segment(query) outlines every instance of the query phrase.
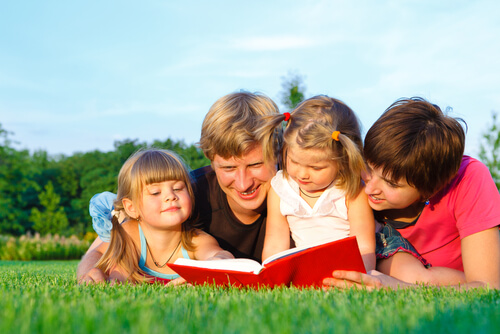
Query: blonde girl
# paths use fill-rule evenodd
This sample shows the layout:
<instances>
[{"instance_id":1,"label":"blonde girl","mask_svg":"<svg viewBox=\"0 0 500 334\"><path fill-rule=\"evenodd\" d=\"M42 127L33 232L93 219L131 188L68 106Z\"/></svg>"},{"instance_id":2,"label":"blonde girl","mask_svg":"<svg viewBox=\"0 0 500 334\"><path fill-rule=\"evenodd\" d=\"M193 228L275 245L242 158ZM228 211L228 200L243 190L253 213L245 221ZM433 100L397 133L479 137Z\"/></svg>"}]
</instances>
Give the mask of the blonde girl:
<instances>
[{"instance_id":1,"label":"blonde girl","mask_svg":"<svg viewBox=\"0 0 500 334\"><path fill-rule=\"evenodd\" d=\"M166 265L181 257L203 260L216 258L220 259L233 257L230 253L221 249L215 239L209 235L188 225L186 221L191 215L194 197L188 172L185 165L177 155L167 150L148 149L139 151L130 157L121 168L118 178L118 191L113 203L114 209L111 213L111 224L106 225L111 228L109 248L100 250L105 253L95 266L108 274L110 281L131 282L157 281L179 283L184 281ZM90 212L102 211L103 197L92 198ZM121 225L118 219L122 214L127 218ZM95 228L97 219L93 219ZM96 206L102 209L96 211Z\"/></svg>"},{"instance_id":2,"label":"blonde girl","mask_svg":"<svg viewBox=\"0 0 500 334\"><path fill-rule=\"evenodd\" d=\"M267 160L278 155L276 151L277 143L272 140L274 132L282 126L282 121L286 122L282 143L283 169L272 179L268 199L268 217L263 254L264 259L278 252L290 248L290 232L296 246L319 244L351 236L356 236L366 269L371 270L375 268L375 221L364 190L360 175L366 169L362 154L362 143L359 124L356 116L350 108L339 100L325 96L315 96L303 102L290 113L266 117L259 128L259 135L264 142L264 153Z\"/></svg>"}]
</instances>

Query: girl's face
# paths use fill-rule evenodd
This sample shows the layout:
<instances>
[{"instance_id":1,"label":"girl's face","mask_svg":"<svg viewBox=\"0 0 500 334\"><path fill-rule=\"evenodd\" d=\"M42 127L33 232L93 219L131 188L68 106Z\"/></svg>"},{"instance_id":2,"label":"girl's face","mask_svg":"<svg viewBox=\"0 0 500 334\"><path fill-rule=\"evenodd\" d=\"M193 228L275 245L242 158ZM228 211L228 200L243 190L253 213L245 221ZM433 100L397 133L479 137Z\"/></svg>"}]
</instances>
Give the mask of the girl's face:
<instances>
[{"instance_id":1,"label":"girl's face","mask_svg":"<svg viewBox=\"0 0 500 334\"><path fill-rule=\"evenodd\" d=\"M382 175L382 168L372 168L369 165L369 171L363 176L366 186L365 191L369 199L369 204L372 209L378 211L393 209L405 209L422 201L422 197L417 189L411 186L405 180L401 180L395 182Z\"/></svg>"},{"instance_id":2,"label":"girl's face","mask_svg":"<svg viewBox=\"0 0 500 334\"><path fill-rule=\"evenodd\" d=\"M304 191L311 193L323 191L334 181L337 175L338 169L337 163L325 154L325 151L321 149L302 149L295 145L291 145L287 150L286 155L286 171L291 178L298 183L300 188Z\"/></svg>"},{"instance_id":3,"label":"girl's face","mask_svg":"<svg viewBox=\"0 0 500 334\"><path fill-rule=\"evenodd\" d=\"M144 186L142 194L142 220L149 224L150 226L161 229L174 227L179 228L183 222L189 218L192 208L192 201L187 186L183 181L177 180L171 180L158 183L155 183Z\"/></svg>"}]
</instances>

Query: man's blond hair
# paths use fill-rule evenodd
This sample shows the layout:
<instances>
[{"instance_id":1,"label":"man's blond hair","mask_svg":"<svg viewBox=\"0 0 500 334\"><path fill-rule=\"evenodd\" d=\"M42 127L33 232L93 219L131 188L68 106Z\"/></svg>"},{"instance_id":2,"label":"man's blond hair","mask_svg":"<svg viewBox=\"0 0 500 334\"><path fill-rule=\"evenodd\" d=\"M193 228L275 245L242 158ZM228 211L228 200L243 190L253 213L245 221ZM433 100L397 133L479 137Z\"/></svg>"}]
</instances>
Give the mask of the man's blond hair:
<instances>
[{"instance_id":1,"label":"man's blond hair","mask_svg":"<svg viewBox=\"0 0 500 334\"><path fill-rule=\"evenodd\" d=\"M260 117L279 113L277 105L268 97L259 93L252 93L243 91L226 95L220 98L212 105L203 122L199 146L209 160L213 161L215 156L218 155L225 159L232 157L240 157L253 148L258 141L255 135L256 130L258 126Z\"/></svg>"}]
</instances>

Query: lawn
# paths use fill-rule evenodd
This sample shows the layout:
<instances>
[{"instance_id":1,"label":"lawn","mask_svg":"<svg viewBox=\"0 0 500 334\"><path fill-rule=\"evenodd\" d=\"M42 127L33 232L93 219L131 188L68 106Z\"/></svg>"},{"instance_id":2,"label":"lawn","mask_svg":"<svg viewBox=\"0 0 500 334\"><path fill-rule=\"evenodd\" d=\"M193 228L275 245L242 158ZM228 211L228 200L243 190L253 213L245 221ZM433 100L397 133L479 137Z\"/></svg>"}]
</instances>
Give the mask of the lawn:
<instances>
[{"instance_id":1,"label":"lawn","mask_svg":"<svg viewBox=\"0 0 500 334\"><path fill-rule=\"evenodd\" d=\"M223 289L204 286L173 288L156 285L126 286L81 286L76 284L75 272L77 261L36 261L32 262L0 261L0 333L162 333L171 332L180 333L193 332L216 333L403 333L497 333L500 328L500 293L496 291L479 290L467 292L458 292L453 290L426 288L417 290L368 292L357 290L341 291L301 290L293 288L282 288L271 290Z\"/></svg>"}]
</instances>

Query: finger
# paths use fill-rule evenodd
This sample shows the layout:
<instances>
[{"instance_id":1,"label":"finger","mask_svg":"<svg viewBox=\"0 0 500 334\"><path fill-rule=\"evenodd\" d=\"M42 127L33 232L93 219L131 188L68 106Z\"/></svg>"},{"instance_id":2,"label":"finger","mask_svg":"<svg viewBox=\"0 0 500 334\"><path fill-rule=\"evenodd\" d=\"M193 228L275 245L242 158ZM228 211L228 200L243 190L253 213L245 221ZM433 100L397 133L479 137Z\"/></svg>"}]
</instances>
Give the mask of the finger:
<instances>
[{"instance_id":1,"label":"finger","mask_svg":"<svg viewBox=\"0 0 500 334\"><path fill-rule=\"evenodd\" d=\"M351 271L337 270L332 273L332 277L339 279L346 280L358 283L362 283L364 278L362 273L355 271Z\"/></svg>"},{"instance_id":2,"label":"finger","mask_svg":"<svg viewBox=\"0 0 500 334\"><path fill-rule=\"evenodd\" d=\"M123 283L127 281L127 277L125 275L118 271L112 271L109 275L108 279L107 280L110 284L112 286L114 285Z\"/></svg>"},{"instance_id":3,"label":"finger","mask_svg":"<svg viewBox=\"0 0 500 334\"><path fill-rule=\"evenodd\" d=\"M328 277L323 280L323 289L325 290L337 288L338 289L345 290L354 288L356 289L360 288L363 288L362 284L359 284L359 283L341 279L334 278L332 277Z\"/></svg>"},{"instance_id":4,"label":"finger","mask_svg":"<svg viewBox=\"0 0 500 334\"><path fill-rule=\"evenodd\" d=\"M352 282L354 284L359 287L367 288L369 290L378 289L382 287L381 279L370 274L366 274L354 271L334 271L332 276L337 279L342 279L346 281Z\"/></svg>"},{"instance_id":5,"label":"finger","mask_svg":"<svg viewBox=\"0 0 500 334\"><path fill-rule=\"evenodd\" d=\"M78 284L83 284L87 285L95 283L94 282L94 281L90 276L86 275L85 276L81 278L78 282Z\"/></svg>"},{"instance_id":6,"label":"finger","mask_svg":"<svg viewBox=\"0 0 500 334\"><path fill-rule=\"evenodd\" d=\"M185 279L181 277L174 279L167 283L166 285L169 286L176 286L183 285L187 283Z\"/></svg>"},{"instance_id":7,"label":"finger","mask_svg":"<svg viewBox=\"0 0 500 334\"><path fill-rule=\"evenodd\" d=\"M94 283L101 283L106 282L107 278L105 274L104 274L102 270L95 268L93 268L88 272L86 276L90 277Z\"/></svg>"}]
</instances>

